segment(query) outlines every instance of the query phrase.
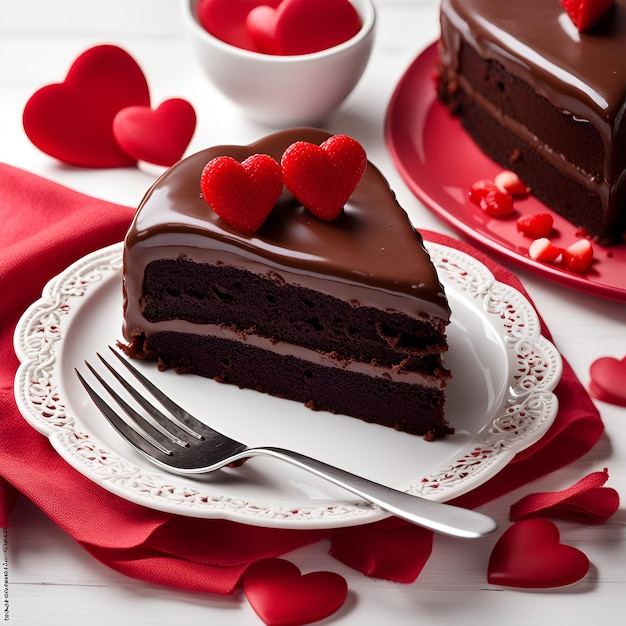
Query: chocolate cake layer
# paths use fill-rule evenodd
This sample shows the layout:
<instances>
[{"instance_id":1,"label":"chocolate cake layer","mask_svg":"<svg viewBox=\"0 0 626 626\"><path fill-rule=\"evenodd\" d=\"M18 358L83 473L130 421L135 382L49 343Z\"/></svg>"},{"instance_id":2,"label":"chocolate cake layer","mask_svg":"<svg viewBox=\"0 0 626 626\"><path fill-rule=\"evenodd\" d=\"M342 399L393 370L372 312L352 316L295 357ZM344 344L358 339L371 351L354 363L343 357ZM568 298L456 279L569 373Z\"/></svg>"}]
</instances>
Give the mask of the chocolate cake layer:
<instances>
[{"instance_id":1,"label":"chocolate cake layer","mask_svg":"<svg viewBox=\"0 0 626 626\"><path fill-rule=\"evenodd\" d=\"M323 345L326 352L334 352L339 359L355 359L403 369L430 371L441 363L439 353L447 348L443 340L444 322L433 324L398 313L381 311L373 307L358 307L310 289L284 284L280 281L227 266L199 263L180 259L152 261L146 268L142 298L144 318L153 322L171 319L184 319L199 324L222 324L276 340L315 349Z\"/></svg>"},{"instance_id":2,"label":"chocolate cake layer","mask_svg":"<svg viewBox=\"0 0 626 626\"><path fill-rule=\"evenodd\" d=\"M429 381L419 376L388 376L388 369L356 363L341 363L324 355L283 346L284 350L268 350L254 342L232 340L223 336L199 336L191 333L161 332L151 336L149 346L156 354L167 355L167 363L161 366L175 368L182 373L191 373L303 403L310 409L340 413L430 439L438 438L453 431L442 419L445 397L439 381L434 377Z\"/></svg>"},{"instance_id":3,"label":"chocolate cake layer","mask_svg":"<svg viewBox=\"0 0 626 626\"><path fill-rule=\"evenodd\" d=\"M612 10L589 33L579 33L559 3L534 0L522 3L504 3L497 0L443 0L441 8L440 75L439 96L454 112L459 114L466 129L484 151L502 165L518 172L531 187L534 194L556 211L603 242L621 240L626 227L626 134L623 117L626 100L626 0L617 0Z\"/></svg>"},{"instance_id":4,"label":"chocolate cake layer","mask_svg":"<svg viewBox=\"0 0 626 626\"><path fill-rule=\"evenodd\" d=\"M321 221L285 192L262 227L250 235L229 226L214 213L200 194L200 176L205 164L214 157L228 155L241 161L254 153L268 153L278 161L286 148L299 139L320 145L330 134L314 129L295 129L278 133L249 146L218 146L185 159L166 172L145 195L126 238L124 254L124 334L131 355L158 359L162 365L304 402L309 406L350 415L430 437L448 432L443 417L444 389L450 375L443 365L442 354L447 348L445 329L451 317L445 294L422 242L380 172L369 163L364 176L338 218L331 222Z\"/></svg>"}]
</instances>

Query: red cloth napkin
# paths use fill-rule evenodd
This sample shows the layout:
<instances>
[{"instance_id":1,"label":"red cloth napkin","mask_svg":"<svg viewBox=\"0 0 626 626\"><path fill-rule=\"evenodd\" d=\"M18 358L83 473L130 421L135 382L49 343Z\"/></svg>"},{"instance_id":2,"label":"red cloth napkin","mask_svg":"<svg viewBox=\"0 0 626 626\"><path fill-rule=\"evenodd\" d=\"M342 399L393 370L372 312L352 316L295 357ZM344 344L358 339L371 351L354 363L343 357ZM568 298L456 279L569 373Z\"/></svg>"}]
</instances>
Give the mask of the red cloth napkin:
<instances>
[{"instance_id":1,"label":"red cloth napkin","mask_svg":"<svg viewBox=\"0 0 626 626\"><path fill-rule=\"evenodd\" d=\"M143 580L191 590L221 593L233 592L248 564L265 557L277 556L334 534L333 530L293 530L258 528L227 521L194 519L158 512L127 502L91 482L71 468L53 451L46 438L31 428L17 410L13 395L13 380L18 363L11 344L15 325L25 308L39 297L46 282L73 262L92 251L123 239L133 214L133 209L89 197L18 169L0 163L0 290L3 300L0 316L0 525L6 526L17 492L31 499L44 513L97 559L118 571ZM464 506L475 507L577 459L594 445L604 430L599 414L567 362L557 392L561 408L553 426L540 442L516 456L504 470L482 486L456 500ZM524 292L522 285L511 273L468 245L432 232L423 232L425 239L465 250L488 266L498 279Z\"/></svg>"}]
</instances>

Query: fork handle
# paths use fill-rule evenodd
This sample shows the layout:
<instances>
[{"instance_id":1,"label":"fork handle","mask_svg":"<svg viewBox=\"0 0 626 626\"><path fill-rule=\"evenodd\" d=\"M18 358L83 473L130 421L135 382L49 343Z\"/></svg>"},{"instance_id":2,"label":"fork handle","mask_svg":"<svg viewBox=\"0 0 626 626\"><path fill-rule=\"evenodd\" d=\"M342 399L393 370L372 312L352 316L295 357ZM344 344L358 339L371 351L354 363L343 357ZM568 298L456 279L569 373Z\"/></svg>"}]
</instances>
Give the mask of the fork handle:
<instances>
[{"instance_id":1,"label":"fork handle","mask_svg":"<svg viewBox=\"0 0 626 626\"><path fill-rule=\"evenodd\" d=\"M272 447L257 447L247 449L241 456L267 456L287 462L348 491L392 514L407 521L440 533L466 538L478 538L489 534L496 530L498 524L490 517L472 510L430 500L391 488L293 451Z\"/></svg>"}]
</instances>

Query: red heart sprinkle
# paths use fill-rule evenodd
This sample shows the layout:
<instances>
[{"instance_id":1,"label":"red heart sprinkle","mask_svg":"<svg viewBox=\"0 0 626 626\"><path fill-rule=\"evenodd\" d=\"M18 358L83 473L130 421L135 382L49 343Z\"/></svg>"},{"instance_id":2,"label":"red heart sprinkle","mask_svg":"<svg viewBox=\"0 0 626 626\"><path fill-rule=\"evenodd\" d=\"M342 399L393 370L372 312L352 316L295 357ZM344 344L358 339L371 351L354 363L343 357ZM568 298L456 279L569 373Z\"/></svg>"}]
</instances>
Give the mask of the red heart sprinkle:
<instances>
[{"instance_id":1,"label":"red heart sprinkle","mask_svg":"<svg viewBox=\"0 0 626 626\"><path fill-rule=\"evenodd\" d=\"M591 242L587 239L580 239L562 250L562 263L564 267L570 271L580 274L584 274L590 267L593 261L594 251Z\"/></svg>"},{"instance_id":2,"label":"red heart sprinkle","mask_svg":"<svg viewBox=\"0 0 626 626\"><path fill-rule=\"evenodd\" d=\"M589 390L594 397L599 400L620 406L626 406L626 356L620 361L612 357L602 357L593 362L590 368L590 380Z\"/></svg>"},{"instance_id":3,"label":"red heart sprinkle","mask_svg":"<svg viewBox=\"0 0 626 626\"><path fill-rule=\"evenodd\" d=\"M297 566L287 560L276 558L269 558L254 563L246 570L243 580L244 592L251 606L265 624L276 626L294 626L315 622L335 613L343 604L347 596L348 587L344 578L337 573L326 571L313 572L302 575Z\"/></svg>"},{"instance_id":4,"label":"red heart sprinkle","mask_svg":"<svg viewBox=\"0 0 626 626\"><path fill-rule=\"evenodd\" d=\"M345 135L333 135L319 146L303 141L295 142L285 150L281 160L281 164L285 185L294 196L306 207L321 219L331 221L338 216L361 180L367 166L367 157L365 151L359 142Z\"/></svg>"},{"instance_id":5,"label":"red heart sprinkle","mask_svg":"<svg viewBox=\"0 0 626 626\"><path fill-rule=\"evenodd\" d=\"M414 582L431 555L433 543L433 532L410 524L405 524L397 528L379 528L365 527L351 528L333 536L330 554L338 560L368 576L406 584Z\"/></svg>"},{"instance_id":6,"label":"red heart sprinkle","mask_svg":"<svg viewBox=\"0 0 626 626\"><path fill-rule=\"evenodd\" d=\"M505 189L497 185L493 180L483 179L473 183L469 190L468 195L469 199L483 210L488 216L496 218L503 218L508 217L514 213L514 209L513 196Z\"/></svg>"},{"instance_id":7,"label":"red heart sprinkle","mask_svg":"<svg viewBox=\"0 0 626 626\"><path fill-rule=\"evenodd\" d=\"M527 196L530 190L515 172L508 170L501 170L494 178L494 183L499 187L506 191L514 197L523 197Z\"/></svg>"},{"instance_id":8,"label":"red heart sprinkle","mask_svg":"<svg viewBox=\"0 0 626 626\"><path fill-rule=\"evenodd\" d=\"M281 0L200 0L197 9L198 20L205 30L215 37L231 45L244 49L257 52L259 48L246 28L246 19L249 13L256 7L264 5L275 7L279 5Z\"/></svg>"},{"instance_id":9,"label":"red heart sprinkle","mask_svg":"<svg viewBox=\"0 0 626 626\"><path fill-rule=\"evenodd\" d=\"M519 588L553 588L575 583L585 576L589 568L589 561L586 555L576 548L561 544L559 531L555 524L549 520L541 518L531 518L517 522L508 528L499 539L493 549L488 566L488 583Z\"/></svg>"},{"instance_id":10,"label":"red heart sprinkle","mask_svg":"<svg viewBox=\"0 0 626 626\"><path fill-rule=\"evenodd\" d=\"M468 197L473 204L479 206L482 199L488 194L498 189L498 187L494 181L490 179L480 179L473 183L468 190Z\"/></svg>"},{"instance_id":11,"label":"red heart sprinkle","mask_svg":"<svg viewBox=\"0 0 626 626\"><path fill-rule=\"evenodd\" d=\"M562 253L562 248L555 245L546 237L542 237L534 240L529 247L529 257L540 262L551 263L555 261Z\"/></svg>"},{"instance_id":12,"label":"red heart sprinkle","mask_svg":"<svg viewBox=\"0 0 626 626\"><path fill-rule=\"evenodd\" d=\"M263 224L280 196L283 185L280 167L275 159L266 154L255 154L240 162L231 157L225 156L216 157L207 163L201 175L201 190L204 198L215 212L230 225L244 232L254 232Z\"/></svg>"},{"instance_id":13,"label":"red heart sprinkle","mask_svg":"<svg viewBox=\"0 0 626 626\"><path fill-rule=\"evenodd\" d=\"M361 27L361 21L357 11L349 0L283 0L277 11L275 33L277 53L283 55L297 55L318 52L338 45L354 37L359 31Z\"/></svg>"},{"instance_id":14,"label":"red heart sprinkle","mask_svg":"<svg viewBox=\"0 0 626 626\"><path fill-rule=\"evenodd\" d=\"M69 70L64 82L45 86L33 94L26 104L23 114L24 129L31 142L43 152L61 161L76 166L98 168L120 167L133 165L135 161L120 148L113 134L113 120L119 111L129 106L149 106L150 98L148 85L142 70L131 56L119 47L107 45L90 48L76 59Z\"/></svg>"},{"instance_id":15,"label":"red heart sprinkle","mask_svg":"<svg viewBox=\"0 0 626 626\"><path fill-rule=\"evenodd\" d=\"M128 155L136 160L164 166L171 166L181 158L193 135L196 125L196 116L193 106L185 100L176 98L165 101L155 111L146 106L126 107L115 116L113 123L113 133L118 144Z\"/></svg>"},{"instance_id":16,"label":"red heart sprinkle","mask_svg":"<svg viewBox=\"0 0 626 626\"><path fill-rule=\"evenodd\" d=\"M533 213L520 216L516 222L517 230L526 236L534 239L543 238L547 238L552 233L553 227L553 218L551 214L547 213Z\"/></svg>"}]
</instances>

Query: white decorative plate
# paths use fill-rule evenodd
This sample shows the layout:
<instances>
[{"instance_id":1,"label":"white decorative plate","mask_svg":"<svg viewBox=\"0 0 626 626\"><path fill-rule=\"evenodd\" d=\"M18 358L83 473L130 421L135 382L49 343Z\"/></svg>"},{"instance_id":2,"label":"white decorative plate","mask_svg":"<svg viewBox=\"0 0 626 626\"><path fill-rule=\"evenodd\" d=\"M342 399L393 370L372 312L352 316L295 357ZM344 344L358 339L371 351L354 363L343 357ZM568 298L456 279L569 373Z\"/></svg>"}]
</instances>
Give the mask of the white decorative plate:
<instances>
[{"instance_id":1,"label":"white decorative plate","mask_svg":"<svg viewBox=\"0 0 626 626\"><path fill-rule=\"evenodd\" d=\"M449 298L453 318L448 331L450 349L445 361L454 374L447 393L446 414L457 433L433 442L344 416L311 411L299 404L197 377L157 371L153 363L140 363L140 367L191 412L226 434L252 445L272 445L291 448L385 484L434 500L445 501L472 490L499 472L516 453L542 438L557 413L557 399L553 391L561 375L562 361L555 347L542 336L538 317L531 304L516 290L497 281L485 266L464 253L436 244L427 245ZM24 314L15 331L15 350L21 362L15 381L15 397L26 420L48 438L60 456L89 479L125 499L158 510L194 517L227 519L259 526L291 528L332 528L376 521L386 513L299 469L271 459L253 458L240 468L226 469L201 478L184 478L161 472L123 441L91 403L74 374L74 368L121 338L122 304L121 277L121 243L84 257L50 282L39 299Z\"/></svg>"}]
</instances>

